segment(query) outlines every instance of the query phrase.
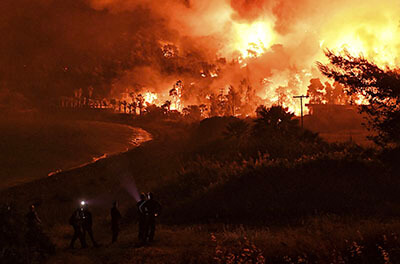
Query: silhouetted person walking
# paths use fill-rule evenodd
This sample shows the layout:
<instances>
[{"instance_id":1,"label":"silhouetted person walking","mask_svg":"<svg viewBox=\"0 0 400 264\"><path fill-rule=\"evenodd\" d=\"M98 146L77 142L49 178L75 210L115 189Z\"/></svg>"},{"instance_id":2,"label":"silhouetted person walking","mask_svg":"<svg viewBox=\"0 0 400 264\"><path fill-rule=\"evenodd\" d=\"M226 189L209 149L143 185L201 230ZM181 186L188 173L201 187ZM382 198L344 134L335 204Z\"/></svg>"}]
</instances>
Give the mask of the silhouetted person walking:
<instances>
[{"instance_id":1,"label":"silhouetted person walking","mask_svg":"<svg viewBox=\"0 0 400 264\"><path fill-rule=\"evenodd\" d=\"M39 236L41 233L41 222L40 218L39 218L34 205L33 204L29 206L29 211L26 216L27 224L27 229L26 238L29 244L31 245L35 245Z\"/></svg>"},{"instance_id":2,"label":"silhouetted person walking","mask_svg":"<svg viewBox=\"0 0 400 264\"><path fill-rule=\"evenodd\" d=\"M26 216L27 220L27 225L28 229L40 229L41 222L40 218L39 218L34 205L32 205L29 207L29 211Z\"/></svg>"},{"instance_id":3,"label":"silhouetted person walking","mask_svg":"<svg viewBox=\"0 0 400 264\"><path fill-rule=\"evenodd\" d=\"M35 206L33 204L29 207L29 211L26 216L27 224L27 229L26 238L29 246L32 248L42 256L46 254L53 254L55 251L55 245L51 241L48 236L44 233L41 226L42 222L38 216Z\"/></svg>"},{"instance_id":4,"label":"silhouetted person walking","mask_svg":"<svg viewBox=\"0 0 400 264\"><path fill-rule=\"evenodd\" d=\"M118 202L116 201L113 202L113 206L111 209L111 221L112 239L112 243L116 242L118 237L119 231L119 223L122 217L118 209Z\"/></svg>"},{"instance_id":5,"label":"silhouetted person walking","mask_svg":"<svg viewBox=\"0 0 400 264\"><path fill-rule=\"evenodd\" d=\"M152 242L154 239L155 234L156 218L160 213L161 211L161 206L155 199L154 201L154 197L153 193L149 192L148 195L148 200L143 203L140 207L140 209L145 215L146 228L145 229L145 241Z\"/></svg>"},{"instance_id":6,"label":"silhouetted person walking","mask_svg":"<svg viewBox=\"0 0 400 264\"><path fill-rule=\"evenodd\" d=\"M82 248L86 248L86 242L83 236L83 226L82 228L83 223L83 219L81 219L81 213L80 215L81 208L79 208L74 211L69 220L70 225L73 227L74 231L74 233L70 243L70 248L72 249L74 248L74 244L77 238L78 240L79 238L81 245Z\"/></svg>"},{"instance_id":7,"label":"silhouetted person walking","mask_svg":"<svg viewBox=\"0 0 400 264\"><path fill-rule=\"evenodd\" d=\"M96 242L93 235L92 226L93 222L92 217L92 215L88 208L88 206L87 204L83 202L82 205L82 207L80 209L80 217L82 220L82 224L83 238L85 242L86 240L86 232L87 232L91 240L94 247L98 247L99 246Z\"/></svg>"},{"instance_id":8,"label":"silhouetted person walking","mask_svg":"<svg viewBox=\"0 0 400 264\"><path fill-rule=\"evenodd\" d=\"M146 238L145 234L146 230L146 219L145 214L141 209L142 204L146 201L146 195L143 193L141 193L140 196L140 201L135 205L137 205L138 213L138 238L140 242L144 243L146 242Z\"/></svg>"}]
</instances>

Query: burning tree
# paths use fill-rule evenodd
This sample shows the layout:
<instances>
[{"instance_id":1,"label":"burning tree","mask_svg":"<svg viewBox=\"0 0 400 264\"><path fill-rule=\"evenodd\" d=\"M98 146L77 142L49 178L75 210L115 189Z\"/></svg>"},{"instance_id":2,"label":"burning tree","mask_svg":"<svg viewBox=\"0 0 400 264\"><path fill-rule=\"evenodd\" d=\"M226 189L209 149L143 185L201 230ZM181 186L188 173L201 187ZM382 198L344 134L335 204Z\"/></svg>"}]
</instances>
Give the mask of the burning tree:
<instances>
[{"instance_id":1,"label":"burning tree","mask_svg":"<svg viewBox=\"0 0 400 264\"><path fill-rule=\"evenodd\" d=\"M333 85L334 89L332 93L333 98L334 102L334 103L339 104L344 104L348 103L348 97L344 89L344 86L340 83L335 81Z\"/></svg>"},{"instance_id":2,"label":"burning tree","mask_svg":"<svg viewBox=\"0 0 400 264\"><path fill-rule=\"evenodd\" d=\"M240 96L237 91L236 91L232 85L230 85L227 97L228 103L228 111L231 115L235 116L237 112L237 109L240 109L241 103Z\"/></svg>"},{"instance_id":3,"label":"burning tree","mask_svg":"<svg viewBox=\"0 0 400 264\"><path fill-rule=\"evenodd\" d=\"M374 63L369 61L363 57L356 57L345 51L341 54L336 54L329 50L325 50L325 54L329 60L328 64L317 63L321 72L326 76L333 79L346 87L347 93L354 96L362 96L369 103L361 106L361 112L367 112L368 128L376 131L378 135L371 137L378 145L385 146L394 145L400 148L400 68L391 69L387 67L383 69L379 67Z\"/></svg>"},{"instance_id":4,"label":"burning tree","mask_svg":"<svg viewBox=\"0 0 400 264\"><path fill-rule=\"evenodd\" d=\"M310 84L308 87L307 95L310 97L310 103L314 103L318 104L322 103L324 95L323 90L324 92L325 87L324 86L321 82L319 78L315 78L310 80Z\"/></svg>"},{"instance_id":5,"label":"burning tree","mask_svg":"<svg viewBox=\"0 0 400 264\"><path fill-rule=\"evenodd\" d=\"M142 94L138 94L136 98L136 105L139 109L140 113L141 116L143 112L145 107L145 100Z\"/></svg>"},{"instance_id":6,"label":"burning tree","mask_svg":"<svg viewBox=\"0 0 400 264\"><path fill-rule=\"evenodd\" d=\"M310 104L336 104L345 105L350 103L352 98L346 93L343 85L338 82L334 82L332 86L329 82L322 83L319 78L314 78L310 80L310 84L308 87L307 94L310 98Z\"/></svg>"},{"instance_id":7,"label":"burning tree","mask_svg":"<svg viewBox=\"0 0 400 264\"><path fill-rule=\"evenodd\" d=\"M222 115L225 116L230 114L227 114L229 106L228 105L228 99L226 95L224 93L224 88L222 88L221 87L220 92L217 97L217 101L218 111L219 115Z\"/></svg>"},{"instance_id":8,"label":"burning tree","mask_svg":"<svg viewBox=\"0 0 400 264\"><path fill-rule=\"evenodd\" d=\"M201 111L201 116L203 116L204 118L205 113L208 109L206 104L201 104L200 106L199 104L200 113Z\"/></svg>"},{"instance_id":9,"label":"burning tree","mask_svg":"<svg viewBox=\"0 0 400 264\"><path fill-rule=\"evenodd\" d=\"M198 121L201 119L202 115L200 108L198 105L189 105L189 106L182 109L182 113L187 120L192 121Z\"/></svg>"},{"instance_id":10,"label":"burning tree","mask_svg":"<svg viewBox=\"0 0 400 264\"><path fill-rule=\"evenodd\" d=\"M164 108L164 113L168 113L170 111L171 101L167 100L161 107L163 110Z\"/></svg>"},{"instance_id":11,"label":"burning tree","mask_svg":"<svg viewBox=\"0 0 400 264\"><path fill-rule=\"evenodd\" d=\"M242 99L243 97L241 108L241 113L250 113L254 111L255 110L255 106L259 104L258 97L257 97L255 92L256 92L253 86L251 86L249 80L245 78L240 82L239 89L241 95L242 93Z\"/></svg>"},{"instance_id":12,"label":"burning tree","mask_svg":"<svg viewBox=\"0 0 400 264\"><path fill-rule=\"evenodd\" d=\"M181 99L183 84L181 80L178 80L173 86L173 87L169 92L169 94L172 98L173 96L173 100L175 107L175 109L179 111L181 108Z\"/></svg>"}]
</instances>

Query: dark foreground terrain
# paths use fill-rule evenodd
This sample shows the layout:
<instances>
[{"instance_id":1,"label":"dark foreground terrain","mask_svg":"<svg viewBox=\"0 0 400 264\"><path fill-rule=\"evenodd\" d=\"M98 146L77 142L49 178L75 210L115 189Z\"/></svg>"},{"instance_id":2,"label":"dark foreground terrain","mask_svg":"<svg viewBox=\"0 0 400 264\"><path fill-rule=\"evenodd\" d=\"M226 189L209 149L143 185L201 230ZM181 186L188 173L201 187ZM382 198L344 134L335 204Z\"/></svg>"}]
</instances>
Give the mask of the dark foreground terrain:
<instances>
[{"instance_id":1,"label":"dark foreground terrain","mask_svg":"<svg viewBox=\"0 0 400 264\"><path fill-rule=\"evenodd\" d=\"M400 242L398 237L400 230L400 179L397 172L396 162L391 159L395 154L383 154L376 151L363 149L353 144L327 144L314 135L301 132L295 137L287 136L281 137L267 131L270 140L263 141L261 137L237 127L247 127L233 118L214 118L191 124L180 121L165 120L156 123L143 120L130 121L122 116L119 121L147 129L155 139L120 155L104 159L84 167L60 173L55 176L10 188L0 193L0 199L3 204L10 204L17 215L24 215L29 204L35 203L45 232L56 246L56 254L31 254L17 234L24 231L24 227L11 228L1 231L20 241L2 240L3 252L17 252L10 263L40 262L45 263L400 263ZM137 192L152 191L163 206L154 243L143 247L137 247L136 200ZM67 250L73 231L68 222L69 217L81 199L87 200L94 217L94 235L103 247ZM111 235L109 211L113 200L118 200L124 218L119 242L110 246ZM227 125L230 131L241 131L244 133L227 133ZM249 125L254 121L247 119Z\"/></svg>"}]
</instances>

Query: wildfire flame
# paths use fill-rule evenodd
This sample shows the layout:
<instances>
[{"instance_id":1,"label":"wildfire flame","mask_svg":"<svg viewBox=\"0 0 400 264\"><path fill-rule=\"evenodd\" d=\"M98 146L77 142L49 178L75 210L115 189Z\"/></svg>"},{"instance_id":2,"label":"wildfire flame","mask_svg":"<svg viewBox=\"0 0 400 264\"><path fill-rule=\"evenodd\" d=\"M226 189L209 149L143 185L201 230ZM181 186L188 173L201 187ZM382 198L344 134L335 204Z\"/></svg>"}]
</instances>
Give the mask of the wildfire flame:
<instances>
[{"instance_id":1,"label":"wildfire flame","mask_svg":"<svg viewBox=\"0 0 400 264\"><path fill-rule=\"evenodd\" d=\"M381 11L374 10L374 4L369 8L361 9L360 14L355 14L346 9L340 12L327 23L321 32L321 47L331 49L335 51L340 52L345 49L353 56L363 56L368 59L373 61L379 66L383 67L387 66L394 67L398 64L398 59L400 40L398 19L395 19L397 13L390 4L385 2L377 8Z\"/></svg>"},{"instance_id":2,"label":"wildfire flame","mask_svg":"<svg viewBox=\"0 0 400 264\"><path fill-rule=\"evenodd\" d=\"M148 106L150 104L155 104L155 103L158 98L157 94L155 93L149 92L147 92L143 94L143 97L145 101L145 105Z\"/></svg>"},{"instance_id":3,"label":"wildfire flame","mask_svg":"<svg viewBox=\"0 0 400 264\"><path fill-rule=\"evenodd\" d=\"M177 13L171 10L173 29L183 33L184 38L174 38L158 41L168 68L155 73L157 81L161 80L159 85L150 80L140 86L153 88L157 93L142 93L146 103L162 105L168 100L170 109L181 111L192 104L207 104L209 108L215 98L232 96L227 93L220 94L221 87L233 86L241 97L238 104L248 104L240 114L247 115L252 114L258 104L283 106L296 114L300 114L300 102L292 96L306 95L312 79L319 78L324 85L328 80L321 75L315 65L316 61L327 62L323 50L329 48L337 53L346 50L353 56L361 55L381 67L398 65L400 38L397 15L398 11L394 0L383 1L375 0L363 1L359 0L351 1L338 0L337 5L332 5L328 0L314 1L249 1L237 0L233 1L217 0L212 2L206 1L190 1L189 5ZM181 80L185 83L197 83L192 87L178 87L171 93L170 85L175 80ZM322 98L318 103L331 103L344 104L346 101L330 101ZM356 104L366 104L366 99L359 97L351 101ZM329 93L324 87L320 92L325 95ZM308 99L304 99L303 103L309 103Z\"/></svg>"},{"instance_id":4,"label":"wildfire flame","mask_svg":"<svg viewBox=\"0 0 400 264\"><path fill-rule=\"evenodd\" d=\"M258 21L250 24L233 22L234 34L234 49L240 52L242 58L247 58L258 57L266 51L270 47L273 42L273 34L272 25L265 21Z\"/></svg>"}]
</instances>

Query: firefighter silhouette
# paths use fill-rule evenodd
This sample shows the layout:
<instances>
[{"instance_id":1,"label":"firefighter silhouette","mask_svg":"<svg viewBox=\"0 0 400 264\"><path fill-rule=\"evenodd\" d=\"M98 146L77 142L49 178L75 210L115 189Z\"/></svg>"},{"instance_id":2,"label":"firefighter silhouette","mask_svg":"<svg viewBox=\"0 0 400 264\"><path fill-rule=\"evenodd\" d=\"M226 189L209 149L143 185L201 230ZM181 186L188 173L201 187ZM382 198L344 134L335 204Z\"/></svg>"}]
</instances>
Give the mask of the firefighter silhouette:
<instances>
[{"instance_id":1,"label":"firefighter silhouette","mask_svg":"<svg viewBox=\"0 0 400 264\"><path fill-rule=\"evenodd\" d=\"M83 229L82 224L83 226L83 221L80 214L81 208L77 208L73 213L70 218L69 221L70 224L73 228L74 229L74 233L70 243L70 248L73 249L75 241L78 239L80 240L81 246L82 248L86 248L86 242L83 236Z\"/></svg>"},{"instance_id":2,"label":"firefighter silhouette","mask_svg":"<svg viewBox=\"0 0 400 264\"><path fill-rule=\"evenodd\" d=\"M144 231L145 237L144 241L147 242L151 242L154 240L156 225L156 217L160 214L161 210L161 206L160 203L155 200L154 197L153 193L149 192L147 196L148 199L139 207L140 211L144 213L145 217L145 227Z\"/></svg>"},{"instance_id":3,"label":"firefighter silhouette","mask_svg":"<svg viewBox=\"0 0 400 264\"><path fill-rule=\"evenodd\" d=\"M82 232L83 240L86 241L86 233L88 233L94 247L98 247L99 246L95 240L93 235L92 226L93 223L92 216L91 212L89 211L88 204L85 202L83 202L82 201L80 211L79 209L80 218L82 221Z\"/></svg>"},{"instance_id":4,"label":"firefighter silhouette","mask_svg":"<svg viewBox=\"0 0 400 264\"><path fill-rule=\"evenodd\" d=\"M142 209L141 206L146 200L146 195L143 193L141 193L139 203L138 201L136 205L138 210L138 238L140 242L144 243L146 240L145 232L146 230L146 220L145 213L140 209Z\"/></svg>"}]
</instances>

